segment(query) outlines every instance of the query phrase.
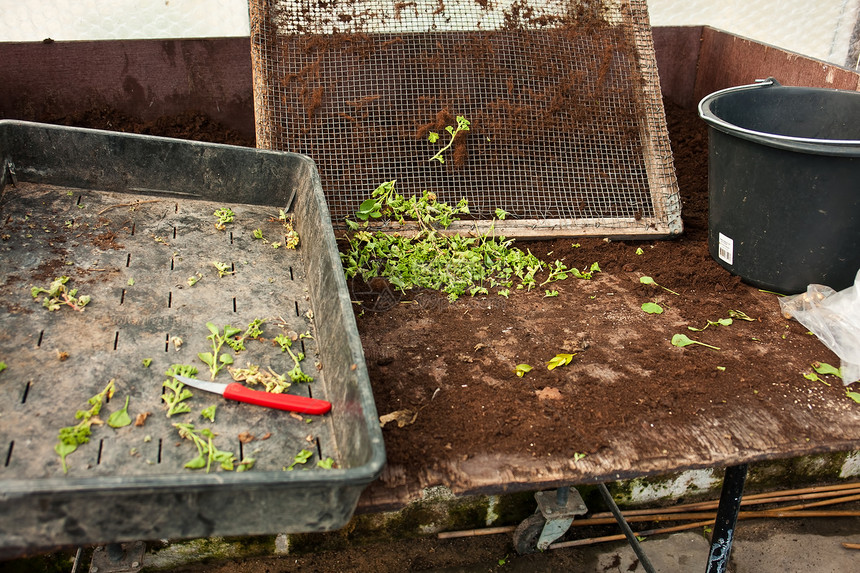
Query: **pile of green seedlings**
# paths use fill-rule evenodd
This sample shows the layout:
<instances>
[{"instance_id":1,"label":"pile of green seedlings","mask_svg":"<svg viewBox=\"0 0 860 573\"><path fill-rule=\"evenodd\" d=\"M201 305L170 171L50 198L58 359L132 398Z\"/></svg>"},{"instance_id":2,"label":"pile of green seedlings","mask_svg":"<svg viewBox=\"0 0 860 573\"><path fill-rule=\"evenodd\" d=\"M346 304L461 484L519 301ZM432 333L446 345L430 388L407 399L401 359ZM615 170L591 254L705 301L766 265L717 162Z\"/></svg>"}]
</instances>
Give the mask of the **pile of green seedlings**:
<instances>
[{"instance_id":1,"label":"pile of green seedlings","mask_svg":"<svg viewBox=\"0 0 860 573\"><path fill-rule=\"evenodd\" d=\"M438 290L446 294L452 302L464 295L487 295L493 293L506 297L514 290L529 290L574 276L588 280L601 269L596 262L583 271L568 267L560 260L548 265L531 253L513 246L514 240L495 235L495 221L506 219L507 213L497 208L492 223L486 232L467 237L445 231L462 215L469 215L468 201L464 198L453 206L438 200L435 194L424 190L420 197L407 198L395 190L396 180L380 184L359 207L353 219L347 218L349 249L341 255L347 279L358 277L367 282L377 277L383 277L402 292L415 288ZM370 221L383 218L405 224L408 220L417 226L417 232L408 236L396 233L371 232ZM471 122L458 115L456 127L447 126L449 141L428 160L445 164L444 154L460 133L469 130ZM432 145L439 141L440 134L431 131L427 139ZM539 283L537 275L548 270L547 278ZM546 289L546 296L558 296L558 291Z\"/></svg>"},{"instance_id":2,"label":"pile of green seedlings","mask_svg":"<svg viewBox=\"0 0 860 573\"><path fill-rule=\"evenodd\" d=\"M453 206L437 200L436 195L425 190L420 197L406 198L395 190L396 180L382 183L359 207L354 220L347 218L349 248L341 257L347 279L358 277L367 282L377 277L383 277L402 292L415 288L438 290L446 294L451 302L464 295L487 295L493 293L506 297L514 290L529 290L574 276L587 280L601 269L596 262L584 271L568 267L558 259L549 265L531 253L513 246L514 239L494 235L495 220L504 220L508 214L499 208L487 232L468 237L444 231L462 215L470 214L465 197ZM417 232L407 235L370 230L370 221L384 217L403 224L410 220L417 225ZM538 282L538 274L548 270L545 280ZM558 292L546 288L546 296L556 296Z\"/></svg>"}]
</instances>

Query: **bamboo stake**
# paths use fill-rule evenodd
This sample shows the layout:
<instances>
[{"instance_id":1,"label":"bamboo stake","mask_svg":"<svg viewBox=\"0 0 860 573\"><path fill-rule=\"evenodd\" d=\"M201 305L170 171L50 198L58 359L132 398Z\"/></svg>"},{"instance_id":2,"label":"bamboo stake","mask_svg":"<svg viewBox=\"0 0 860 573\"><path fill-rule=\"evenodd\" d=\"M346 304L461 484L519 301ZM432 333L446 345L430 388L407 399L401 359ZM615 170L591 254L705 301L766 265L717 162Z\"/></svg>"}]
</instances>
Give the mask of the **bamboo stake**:
<instances>
[{"instance_id":1,"label":"bamboo stake","mask_svg":"<svg viewBox=\"0 0 860 573\"><path fill-rule=\"evenodd\" d=\"M847 494L860 494L860 484L851 484L853 488L843 488L826 491L810 491L815 488L807 488L803 490L794 490L802 493L778 492L772 492L768 494L759 494L742 497L741 506L752 505L809 499L816 499ZM671 513L681 513L692 510L698 510L717 509L719 500L709 501L677 505L669 507L637 510L627 510L622 512L623 516L645 515ZM612 517L610 512L600 512L592 515L592 518Z\"/></svg>"},{"instance_id":2,"label":"bamboo stake","mask_svg":"<svg viewBox=\"0 0 860 573\"><path fill-rule=\"evenodd\" d=\"M445 539L471 537L515 532L516 526L504 526L502 527L495 527L479 529L473 529L460 531L444 532L439 532L437 538L440 539Z\"/></svg>"},{"instance_id":3,"label":"bamboo stake","mask_svg":"<svg viewBox=\"0 0 860 573\"><path fill-rule=\"evenodd\" d=\"M848 543L844 542L843 541L842 546L847 549L860 549L860 544L854 543Z\"/></svg>"}]
</instances>

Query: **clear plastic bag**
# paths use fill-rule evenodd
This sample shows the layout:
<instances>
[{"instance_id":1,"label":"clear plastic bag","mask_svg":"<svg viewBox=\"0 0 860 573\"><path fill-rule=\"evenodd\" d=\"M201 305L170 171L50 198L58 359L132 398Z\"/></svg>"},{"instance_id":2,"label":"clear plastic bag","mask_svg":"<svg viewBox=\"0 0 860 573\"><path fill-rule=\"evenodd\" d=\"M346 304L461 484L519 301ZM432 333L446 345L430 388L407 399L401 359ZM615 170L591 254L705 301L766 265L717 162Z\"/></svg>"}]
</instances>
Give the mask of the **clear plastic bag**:
<instances>
[{"instance_id":1,"label":"clear plastic bag","mask_svg":"<svg viewBox=\"0 0 860 573\"><path fill-rule=\"evenodd\" d=\"M847 385L860 379L860 271L857 272L854 285L838 292L829 287L815 284L809 285L805 293L781 298L779 302L783 315L787 318L793 318L806 327L840 358L843 383Z\"/></svg>"}]
</instances>

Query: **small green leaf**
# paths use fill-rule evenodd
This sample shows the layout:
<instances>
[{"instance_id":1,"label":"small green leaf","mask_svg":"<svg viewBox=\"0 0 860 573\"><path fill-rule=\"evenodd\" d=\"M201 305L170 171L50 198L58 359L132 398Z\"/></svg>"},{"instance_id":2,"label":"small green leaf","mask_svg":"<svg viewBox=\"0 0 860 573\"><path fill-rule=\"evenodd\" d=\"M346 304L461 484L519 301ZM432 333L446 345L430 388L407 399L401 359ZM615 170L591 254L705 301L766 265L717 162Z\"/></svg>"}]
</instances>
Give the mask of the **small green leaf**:
<instances>
[{"instance_id":1,"label":"small green leaf","mask_svg":"<svg viewBox=\"0 0 860 573\"><path fill-rule=\"evenodd\" d=\"M659 304L652 302L646 302L641 305L641 309L645 312L651 314L662 314L664 310Z\"/></svg>"},{"instance_id":2,"label":"small green leaf","mask_svg":"<svg viewBox=\"0 0 860 573\"><path fill-rule=\"evenodd\" d=\"M554 357L547 363L547 369L552 370L558 367L568 365L572 360L574 354L559 353Z\"/></svg>"},{"instance_id":3,"label":"small green leaf","mask_svg":"<svg viewBox=\"0 0 860 573\"><path fill-rule=\"evenodd\" d=\"M128 286L133 286L135 282L133 277L130 277L127 282Z\"/></svg>"},{"instance_id":4,"label":"small green leaf","mask_svg":"<svg viewBox=\"0 0 860 573\"><path fill-rule=\"evenodd\" d=\"M440 137L438 133L434 132L430 132L428 135L428 141L431 143L436 143Z\"/></svg>"},{"instance_id":5,"label":"small green leaf","mask_svg":"<svg viewBox=\"0 0 860 573\"><path fill-rule=\"evenodd\" d=\"M147 358L142 360L142 363L145 368L149 368L152 362L152 360L151 358Z\"/></svg>"},{"instance_id":6,"label":"small green leaf","mask_svg":"<svg viewBox=\"0 0 860 573\"><path fill-rule=\"evenodd\" d=\"M319 460L317 463L317 467L324 469L331 470L334 466L334 461L331 457L327 457L327 458L323 460Z\"/></svg>"},{"instance_id":7,"label":"small green leaf","mask_svg":"<svg viewBox=\"0 0 860 573\"><path fill-rule=\"evenodd\" d=\"M127 426L131 424L131 419L128 413L129 397L127 395L124 407L122 409L112 413L109 417L107 423L111 428L118 428Z\"/></svg>"},{"instance_id":8,"label":"small green leaf","mask_svg":"<svg viewBox=\"0 0 860 573\"><path fill-rule=\"evenodd\" d=\"M522 377L533 369L533 367L525 363L523 363L516 366L515 372L518 377Z\"/></svg>"},{"instance_id":9,"label":"small green leaf","mask_svg":"<svg viewBox=\"0 0 860 573\"><path fill-rule=\"evenodd\" d=\"M841 369L835 367L827 363L819 362L815 362L811 364L813 368L818 374L825 375L834 375L840 378L842 378Z\"/></svg>"},{"instance_id":10,"label":"small green leaf","mask_svg":"<svg viewBox=\"0 0 860 573\"><path fill-rule=\"evenodd\" d=\"M207 419L212 422L216 421L215 420L215 416L217 405L212 405L203 409L201 412L201 416Z\"/></svg>"},{"instance_id":11,"label":"small green leaf","mask_svg":"<svg viewBox=\"0 0 860 573\"><path fill-rule=\"evenodd\" d=\"M201 469L207 466L208 460L202 453L195 458L187 462L184 467L188 469Z\"/></svg>"},{"instance_id":12,"label":"small green leaf","mask_svg":"<svg viewBox=\"0 0 860 573\"><path fill-rule=\"evenodd\" d=\"M640 255L644 254L644 252L641 247L640 247L636 249L635 253L636 255Z\"/></svg>"},{"instance_id":13,"label":"small green leaf","mask_svg":"<svg viewBox=\"0 0 860 573\"><path fill-rule=\"evenodd\" d=\"M685 347L691 345L701 345L716 351L720 350L720 348L690 339L686 335L682 334L675 334L671 340L672 345L678 347Z\"/></svg>"},{"instance_id":14,"label":"small green leaf","mask_svg":"<svg viewBox=\"0 0 860 573\"><path fill-rule=\"evenodd\" d=\"M851 391L846 389L846 395L854 401L858 403L860 403L860 393Z\"/></svg>"}]
</instances>

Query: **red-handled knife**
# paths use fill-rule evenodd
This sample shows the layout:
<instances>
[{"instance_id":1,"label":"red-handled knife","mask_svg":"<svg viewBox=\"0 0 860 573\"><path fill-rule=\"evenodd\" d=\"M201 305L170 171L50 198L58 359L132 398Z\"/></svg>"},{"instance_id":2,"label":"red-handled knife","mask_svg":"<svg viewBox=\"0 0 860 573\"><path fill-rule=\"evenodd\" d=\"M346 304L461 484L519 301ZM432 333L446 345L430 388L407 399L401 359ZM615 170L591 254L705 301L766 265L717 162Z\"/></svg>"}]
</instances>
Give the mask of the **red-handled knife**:
<instances>
[{"instance_id":1,"label":"red-handled knife","mask_svg":"<svg viewBox=\"0 0 860 573\"><path fill-rule=\"evenodd\" d=\"M277 409L313 415L321 415L329 412L331 408L331 403L327 401L308 397L286 394L277 394L264 391L254 390L235 382L226 384L204 381L174 374L175 379L183 383L198 389L222 395L227 399Z\"/></svg>"}]
</instances>

